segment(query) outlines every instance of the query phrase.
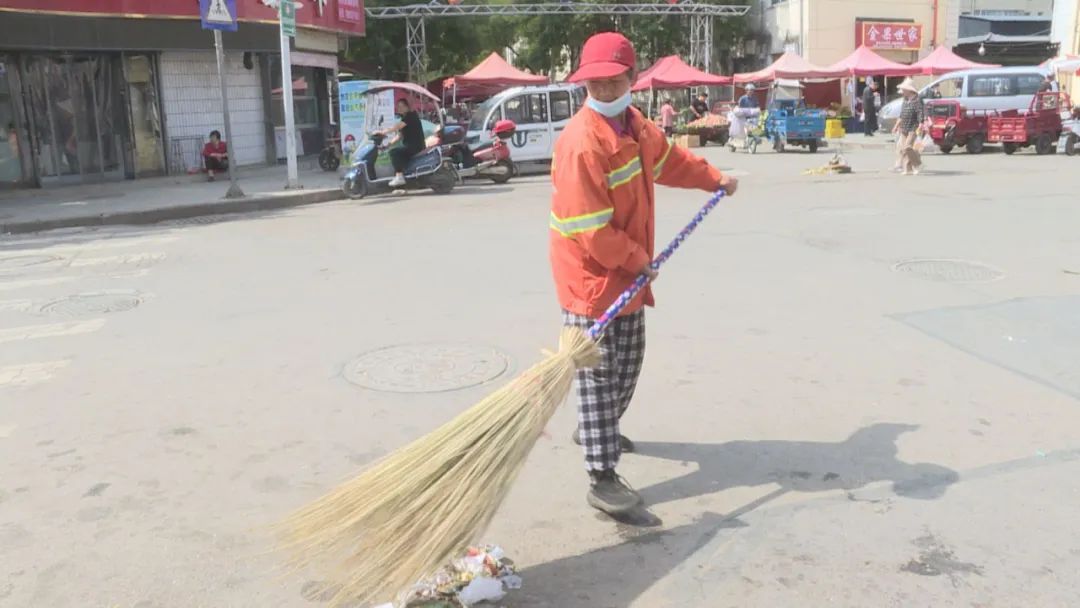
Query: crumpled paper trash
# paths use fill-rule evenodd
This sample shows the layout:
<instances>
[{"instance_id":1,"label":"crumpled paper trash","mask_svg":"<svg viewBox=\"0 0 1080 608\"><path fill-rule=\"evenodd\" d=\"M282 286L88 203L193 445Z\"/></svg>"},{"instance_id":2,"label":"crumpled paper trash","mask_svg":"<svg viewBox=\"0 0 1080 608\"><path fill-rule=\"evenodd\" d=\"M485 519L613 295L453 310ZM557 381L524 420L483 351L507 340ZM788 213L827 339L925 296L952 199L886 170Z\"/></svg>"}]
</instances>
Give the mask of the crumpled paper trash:
<instances>
[{"instance_id":1,"label":"crumpled paper trash","mask_svg":"<svg viewBox=\"0 0 1080 608\"><path fill-rule=\"evenodd\" d=\"M470 547L462 557L457 558L413 587L398 605L408 608L467 608L483 602L494 602L503 598L508 590L521 589L522 579L516 573L513 561L507 558L502 548L492 545Z\"/></svg>"}]
</instances>

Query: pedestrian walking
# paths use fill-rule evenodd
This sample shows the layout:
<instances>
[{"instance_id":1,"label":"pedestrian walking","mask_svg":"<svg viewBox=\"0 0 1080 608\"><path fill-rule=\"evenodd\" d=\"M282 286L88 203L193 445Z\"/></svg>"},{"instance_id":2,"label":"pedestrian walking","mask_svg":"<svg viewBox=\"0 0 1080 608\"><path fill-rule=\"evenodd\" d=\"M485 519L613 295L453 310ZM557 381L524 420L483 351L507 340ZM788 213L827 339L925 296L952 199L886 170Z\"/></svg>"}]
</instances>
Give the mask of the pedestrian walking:
<instances>
[{"instance_id":1,"label":"pedestrian walking","mask_svg":"<svg viewBox=\"0 0 1080 608\"><path fill-rule=\"evenodd\" d=\"M666 98L665 101L660 110L661 118L661 125L666 136L670 137L674 134L675 120L677 112L670 98Z\"/></svg>"},{"instance_id":2,"label":"pedestrian walking","mask_svg":"<svg viewBox=\"0 0 1080 608\"><path fill-rule=\"evenodd\" d=\"M755 96L756 86L751 83L745 86L744 93L737 101L737 107L745 109L758 108L758 102Z\"/></svg>"},{"instance_id":3,"label":"pedestrian walking","mask_svg":"<svg viewBox=\"0 0 1080 608\"><path fill-rule=\"evenodd\" d=\"M630 105L630 87L636 75L635 51L629 40L619 33L607 32L589 38L582 49L579 68L569 81L584 82L588 95L585 108L573 117L556 143L552 169L553 193L550 220L550 258L564 325L588 328L640 274L655 280L657 275L650 265L654 252L654 183L734 194L738 183L684 148L670 144L659 129ZM578 426L571 438L584 447L585 466L592 480L586 501L596 509L615 515L635 509L642 499L616 472L622 452L633 451L633 443L620 433L620 420L631 402L645 355L645 307L654 305L652 290L647 286L622 312L599 342L602 359L600 366L577 373Z\"/></svg>"},{"instance_id":4,"label":"pedestrian walking","mask_svg":"<svg viewBox=\"0 0 1080 608\"><path fill-rule=\"evenodd\" d=\"M867 83L862 96L862 102L864 118L864 136L869 137L873 137L878 128L877 113L877 105L879 97L877 97L878 86L876 81L872 78L868 78Z\"/></svg>"},{"instance_id":5,"label":"pedestrian walking","mask_svg":"<svg viewBox=\"0 0 1080 608\"><path fill-rule=\"evenodd\" d=\"M919 98L918 91L911 79L907 78L896 89L904 95L899 116L893 132L898 135L899 162L902 172L906 175L918 174L922 168L921 154L915 147L916 141L924 132L924 123L926 118L924 102Z\"/></svg>"}]
</instances>

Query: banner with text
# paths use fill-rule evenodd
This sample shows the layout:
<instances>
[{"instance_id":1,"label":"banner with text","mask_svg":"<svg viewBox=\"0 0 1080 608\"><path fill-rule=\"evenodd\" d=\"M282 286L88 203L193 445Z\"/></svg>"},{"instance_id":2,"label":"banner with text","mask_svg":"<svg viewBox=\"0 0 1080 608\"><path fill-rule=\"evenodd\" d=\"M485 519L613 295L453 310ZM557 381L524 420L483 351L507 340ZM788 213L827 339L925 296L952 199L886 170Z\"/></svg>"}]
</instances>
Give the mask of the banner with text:
<instances>
[{"instance_id":1,"label":"banner with text","mask_svg":"<svg viewBox=\"0 0 1080 608\"><path fill-rule=\"evenodd\" d=\"M871 49L886 50L920 50L923 46L923 26L920 24L900 22L876 22L862 21L856 23L856 46L863 45Z\"/></svg>"}]
</instances>

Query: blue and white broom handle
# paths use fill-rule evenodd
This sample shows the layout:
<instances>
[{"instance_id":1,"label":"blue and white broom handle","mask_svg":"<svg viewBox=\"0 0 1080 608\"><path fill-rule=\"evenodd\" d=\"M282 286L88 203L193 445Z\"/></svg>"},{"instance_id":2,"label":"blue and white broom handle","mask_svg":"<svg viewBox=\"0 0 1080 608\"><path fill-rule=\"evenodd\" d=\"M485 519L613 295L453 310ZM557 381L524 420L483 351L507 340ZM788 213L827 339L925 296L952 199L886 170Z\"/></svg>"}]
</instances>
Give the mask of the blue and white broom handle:
<instances>
[{"instance_id":1,"label":"blue and white broom handle","mask_svg":"<svg viewBox=\"0 0 1080 608\"><path fill-rule=\"evenodd\" d=\"M594 323L587 331L587 335L594 340L598 340L607 328L619 314L649 282L649 275L641 274ZM656 271L663 265L705 218L718 204L725 195L725 191L721 190L713 194L695 216L651 263L651 268Z\"/></svg>"}]
</instances>

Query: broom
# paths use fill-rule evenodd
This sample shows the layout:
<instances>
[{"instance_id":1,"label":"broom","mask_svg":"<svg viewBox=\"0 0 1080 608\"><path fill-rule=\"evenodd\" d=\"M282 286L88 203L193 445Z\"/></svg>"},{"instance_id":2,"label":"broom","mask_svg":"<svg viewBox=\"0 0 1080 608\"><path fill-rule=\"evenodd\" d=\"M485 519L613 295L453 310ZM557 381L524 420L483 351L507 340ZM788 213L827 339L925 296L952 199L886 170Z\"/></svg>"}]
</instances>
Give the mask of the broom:
<instances>
[{"instance_id":1,"label":"broom","mask_svg":"<svg viewBox=\"0 0 1080 608\"><path fill-rule=\"evenodd\" d=\"M648 277L642 274L589 329L563 328L557 350L517 378L429 434L389 454L360 475L286 518L277 526L284 549L291 551L293 568L328 567L336 571L331 602L336 606L349 599L365 602L405 595L417 582L468 547L491 520L554 411L567 399L577 369L599 365L599 352L596 342L619 313L648 284ZM651 263L657 270L717 205L725 192L719 191L701 208L693 219Z\"/></svg>"}]
</instances>

